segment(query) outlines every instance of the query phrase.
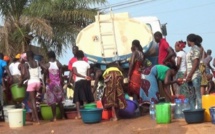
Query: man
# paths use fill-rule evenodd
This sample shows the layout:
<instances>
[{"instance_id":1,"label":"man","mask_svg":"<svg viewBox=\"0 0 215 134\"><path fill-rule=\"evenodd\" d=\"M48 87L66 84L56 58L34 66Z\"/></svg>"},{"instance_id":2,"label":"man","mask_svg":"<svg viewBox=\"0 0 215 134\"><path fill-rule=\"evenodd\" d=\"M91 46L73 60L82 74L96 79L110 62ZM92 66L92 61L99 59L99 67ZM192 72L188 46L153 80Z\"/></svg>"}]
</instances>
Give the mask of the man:
<instances>
[{"instance_id":1,"label":"man","mask_svg":"<svg viewBox=\"0 0 215 134\"><path fill-rule=\"evenodd\" d=\"M3 102L3 88L6 88L2 86L3 77L4 71L5 69L11 81L11 77L12 78L9 70L7 64L7 62L3 60L4 56L1 52L0 55L0 99L2 107L4 103Z\"/></svg>"},{"instance_id":2,"label":"man","mask_svg":"<svg viewBox=\"0 0 215 134\"><path fill-rule=\"evenodd\" d=\"M203 62L206 67L206 74L210 74L210 70L214 71L213 70L213 69L210 65L211 60L212 62L212 55L211 57L212 50L208 49L210 50L207 50L207 56L203 61Z\"/></svg>"},{"instance_id":3,"label":"man","mask_svg":"<svg viewBox=\"0 0 215 134\"><path fill-rule=\"evenodd\" d=\"M159 43L159 51L158 60L158 64L162 64L165 65L170 62L172 62L171 58L172 58L173 55L174 57L174 52L173 50L169 45L165 38L162 37L162 33L158 31L158 32L155 33L154 36L156 42Z\"/></svg>"},{"instance_id":4,"label":"man","mask_svg":"<svg viewBox=\"0 0 215 134\"><path fill-rule=\"evenodd\" d=\"M74 57L70 59L69 63L68 64L68 70L70 71L69 78L69 82L73 82L71 83L75 82L73 80L75 79L75 75L73 75L72 70L73 62L74 64L77 60L77 56L76 55L79 50L78 46L73 46L72 50L73 52ZM83 60L87 62L88 62L88 61L87 57L84 56Z\"/></svg>"}]
</instances>

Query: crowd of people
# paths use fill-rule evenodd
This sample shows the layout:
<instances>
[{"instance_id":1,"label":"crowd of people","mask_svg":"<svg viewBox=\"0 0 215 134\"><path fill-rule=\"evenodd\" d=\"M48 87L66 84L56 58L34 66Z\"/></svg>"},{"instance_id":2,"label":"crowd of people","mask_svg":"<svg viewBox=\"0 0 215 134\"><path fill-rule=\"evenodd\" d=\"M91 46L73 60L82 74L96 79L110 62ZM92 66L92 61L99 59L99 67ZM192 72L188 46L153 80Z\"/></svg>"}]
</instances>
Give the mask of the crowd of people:
<instances>
[{"instance_id":1,"label":"crowd of people","mask_svg":"<svg viewBox=\"0 0 215 134\"><path fill-rule=\"evenodd\" d=\"M118 121L118 110L126 108L127 105L125 97L125 93L132 97L138 103L142 106L148 107L151 101L158 103L163 96L169 101L174 102L174 99L181 95L189 99L190 104L192 109L201 108L201 96L205 94L215 93L215 86L213 80L213 68L209 65L213 58L211 55L212 51L210 50L205 51L202 43L202 39L199 35L191 34L187 35L187 41L177 41L175 44L175 51L163 37L161 32L157 32L153 35L155 40L159 45L158 65L152 65L143 52L143 48L138 40L134 40L132 43L131 50L132 54L129 61L129 68L126 73L124 69L121 68L119 62L114 62L107 65L107 69L103 71L89 64L87 57L84 56L84 52L79 50L77 46L73 46L73 52L74 56L68 63L69 77L67 87L74 87L74 95L69 94L70 98L73 98L73 104L75 102L78 115L77 118L81 119L80 109L81 105L88 103L95 102L95 98L94 94L97 88L99 80L103 80L106 86L105 87L104 92L101 98L104 109L111 109L113 114L113 120ZM62 102L65 98L65 92L63 86L65 84L65 80L63 76L64 72L62 64L57 60L54 52L50 51L47 53L48 61L40 60L34 58L35 56L31 50L21 54L17 54L11 61L9 57L0 53L0 74L1 82L0 91L1 105L13 103L10 90L10 86L13 84L17 84L21 87L26 87L27 94L23 102L26 108L29 106L32 111L32 121L39 125L39 119L37 111L37 96L39 92L46 99L46 103L52 108L53 116L52 121L56 121L56 104L60 105L60 111L64 114L64 108ZM190 47L190 51L185 53L186 44ZM123 83L127 73L128 79L127 84ZM95 80L94 87L91 86L91 80ZM41 92L45 89L46 96ZM3 91L6 94L3 101Z\"/></svg>"}]
</instances>

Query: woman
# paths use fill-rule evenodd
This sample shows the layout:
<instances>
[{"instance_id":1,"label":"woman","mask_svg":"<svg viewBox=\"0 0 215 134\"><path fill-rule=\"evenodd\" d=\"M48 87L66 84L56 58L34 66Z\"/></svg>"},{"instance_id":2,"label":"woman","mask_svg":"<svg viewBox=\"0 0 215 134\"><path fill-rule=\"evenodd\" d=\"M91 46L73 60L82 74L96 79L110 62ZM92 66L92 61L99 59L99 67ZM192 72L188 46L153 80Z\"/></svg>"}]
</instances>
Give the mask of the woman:
<instances>
[{"instance_id":1,"label":"woman","mask_svg":"<svg viewBox=\"0 0 215 134\"><path fill-rule=\"evenodd\" d=\"M48 105L51 106L53 115L53 119L50 121L56 121L56 104L57 102L60 107L60 111L63 116L64 114L64 110L62 102L63 101L63 97L64 95L62 81L63 83L62 74L62 66L60 62L56 60L56 56L54 52L53 51L49 51L48 53L49 63L48 62L45 66L48 70L47 76L46 78L48 82L47 87L46 85L47 101ZM63 117L64 119L64 116Z\"/></svg>"},{"instance_id":2,"label":"woman","mask_svg":"<svg viewBox=\"0 0 215 134\"><path fill-rule=\"evenodd\" d=\"M132 43L132 45L131 49L132 53L129 67L128 76L129 83L128 87L129 87L128 91L129 95L133 96L134 101L139 99L140 88L141 80L141 71L140 71L144 62L144 59L143 50L141 46L139 41L138 40L134 40Z\"/></svg>"},{"instance_id":3,"label":"woman","mask_svg":"<svg viewBox=\"0 0 215 134\"><path fill-rule=\"evenodd\" d=\"M201 45L199 40L200 40L199 36L198 36L194 34L189 34L187 37L187 42L189 47L191 47L191 50L187 53L186 57L187 67L187 73L186 80L190 86L194 87L195 88L190 88L190 90L195 90L189 92L194 93L194 97L191 93L190 96L191 96L189 100L190 101L191 109L201 109L202 107L201 94L200 90L201 82L201 73L199 69L200 62L201 56Z\"/></svg>"},{"instance_id":4,"label":"woman","mask_svg":"<svg viewBox=\"0 0 215 134\"><path fill-rule=\"evenodd\" d=\"M200 60L199 69L201 73L201 95L204 95L206 92L207 82L208 84L207 78L206 65L204 64L204 60L207 56L206 51L205 53L204 49L201 44L202 42L203 41L201 36L197 35L196 36L196 42L198 42L200 50L200 56L201 56L199 60Z\"/></svg>"},{"instance_id":5,"label":"woman","mask_svg":"<svg viewBox=\"0 0 215 134\"><path fill-rule=\"evenodd\" d=\"M149 104L151 100L152 101L156 103L159 101L159 91L158 80L161 81L162 81L163 88L167 98L168 99L172 101L175 99L173 98L175 97L171 96L170 89L170 85L174 84L175 83L180 83L176 80L172 81L173 76L175 75L177 71L177 67L173 66L174 67L170 68L164 65L156 65L147 68L142 71L142 75L140 91L140 96L143 102L143 104Z\"/></svg>"},{"instance_id":6,"label":"woman","mask_svg":"<svg viewBox=\"0 0 215 134\"><path fill-rule=\"evenodd\" d=\"M27 57L27 61L22 69L23 72L20 74L24 74L24 77L23 75L19 85L22 86L24 81L28 79L27 87L27 91L29 94L30 100L32 107L32 112L33 122L35 122L35 124L40 124L39 121L36 105L36 95L37 91L39 91L41 85L39 75L39 66L42 66L38 62L34 60L34 55L32 51L27 51L26 53Z\"/></svg>"},{"instance_id":7,"label":"woman","mask_svg":"<svg viewBox=\"0 0 215 134\"><path fill-rule=\"evenodd\" d=\"M105 84L106 84L104 91L104 93L102 99L103 107L106 109L110 108L112 109L113 121L117 121L118 119L118 115L117 113L119 109L123 109L126 108L126 103L123 90L123 76L122 72L118 69L118 67L116 63L110 63L110 66L109 64L108 69L106 69L103 75Z\"/></svg>"},{"instance_id":8,"label":"woman","mask_svg":"<svg viewBox=\"0 0 215 134\"><path fill-rule=\"evenodd\" d=\"M89 103L94 101L94 99L93 95L91 91L91 87L89 81L91 80L90 75L90 67L89 63L88 63L83 60L84 56L84 55L83 51L79 50L78 50L76 54L77 60L79 61L74 62L72 66L73 72L73 73L76 77L75 78L75 86L73 102L76 103L76 107L78 115L77 119L78 118L79 119L81 118L80 109L80 103L85 103L83 104Z\"/></svg>"},{"instance_id":9,"label":"woman","mask_svg":"<svg viewBox=\"0 0 215 134\"><path fill-rule=\"evenodd\" d=\"M177 55L176 60L175 58L177 69L178 67L178 72L177 72L176 76L177 80L179 78L183 79L186 74L185 75L186 71L186 53L183 49L185 48L186 44L186 42L181 41L177 41L179 42L176 42L175 46L175 50ZM183 95L187 97L188 97L186 93L187 93L186 91L187 89L185 84L183 84L179 86L179 90L178 94Z\"/></svg>"},{"instance_id":10,"label":"woman","mask_svg":"<svg viewBox=\"0 0 215 134\"><path fill-rule=\"evenodd\" d=\"M18 83L19 83L21 75L21 73L19 69L20 61L19 61L21 57L21 54L17 54L13 60L13 61L9 66L9 70L12 76L13 80L11 84Z\"/></svg>"}]
</instances>

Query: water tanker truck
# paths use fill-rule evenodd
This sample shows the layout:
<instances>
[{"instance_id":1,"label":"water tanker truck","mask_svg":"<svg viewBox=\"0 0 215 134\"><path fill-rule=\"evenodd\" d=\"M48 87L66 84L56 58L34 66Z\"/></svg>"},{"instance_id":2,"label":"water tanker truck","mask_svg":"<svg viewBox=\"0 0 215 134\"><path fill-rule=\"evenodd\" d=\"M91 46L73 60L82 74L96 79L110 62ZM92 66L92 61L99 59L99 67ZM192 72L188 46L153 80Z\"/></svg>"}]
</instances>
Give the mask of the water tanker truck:
<instances>
[{"instance_id":1,"label":"water tanker truck","mask_svg":"<svg viewBox=\"0 0 215 134\"><path fill-rule=\"evenodd\" d=\"M132 41L136 39L140 41L141 45L146 56L153 64L157 64L158 48L158 44L154 41L153 34L158 31L162 32L165 37L166 33L166 29L165 25L161 25L159 19L156 17L144 17L130 18L128 13L118 13L116 14L111 13L102 15L99 14L95 16L95 22L89 25L82 30L80 32L77 37L76 41L76 45L82 50L83 50L85 54L91 62L98 64L101 70L105 70L107 64L116 61L120 61L122 68L129 68L129 63L128 59L130 58L131 54L131 45Z\"/></svg>"}]
</instances>

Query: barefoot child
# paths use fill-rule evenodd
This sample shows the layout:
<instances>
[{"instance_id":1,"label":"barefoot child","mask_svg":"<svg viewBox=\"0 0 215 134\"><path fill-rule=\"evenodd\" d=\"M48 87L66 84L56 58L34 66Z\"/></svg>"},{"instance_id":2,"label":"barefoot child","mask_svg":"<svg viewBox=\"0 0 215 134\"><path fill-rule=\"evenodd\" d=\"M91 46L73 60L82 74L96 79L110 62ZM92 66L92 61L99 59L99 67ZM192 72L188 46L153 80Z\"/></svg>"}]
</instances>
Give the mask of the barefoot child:
<instances>
[{"instance_id":1,"label":"barefoot child","mask_svg":"<svg viewBox=\"0 0 215 134\"><path fill-rule=\"evenodd\" d=\"M91 87L89 83L90 79L91 81L90 74L90 64L83 60L84 55L83 51L79 50L78 51L76 55L78 60L72 66L73 74L75 75L75 79L74 95L73 102L76 103L76 107L78 115L77 119L78 118L79 119L81 118L80 109L80 105L81 103L85 104L87 103L94 102L94 98L92 93L91 91Z\"/></svg>"},{"instance_id":2,"label":"barefoot child","mask_svg":"<svg viewBox=\"0 0 215 134\"><path fill-rule=\"evenodd\" d=\"M118 65L115 63L110 63L110 64L106 70L103 75L106 86L104 90L104 93L102 99L103 107L106 109L112 109L113 121L117 121L118 119L118 115L117 113L119 109L123 109L126 108L126 103L124 94L123 89L123 76L122 72L118 69Z\"/></svg>"}]
</instances>

